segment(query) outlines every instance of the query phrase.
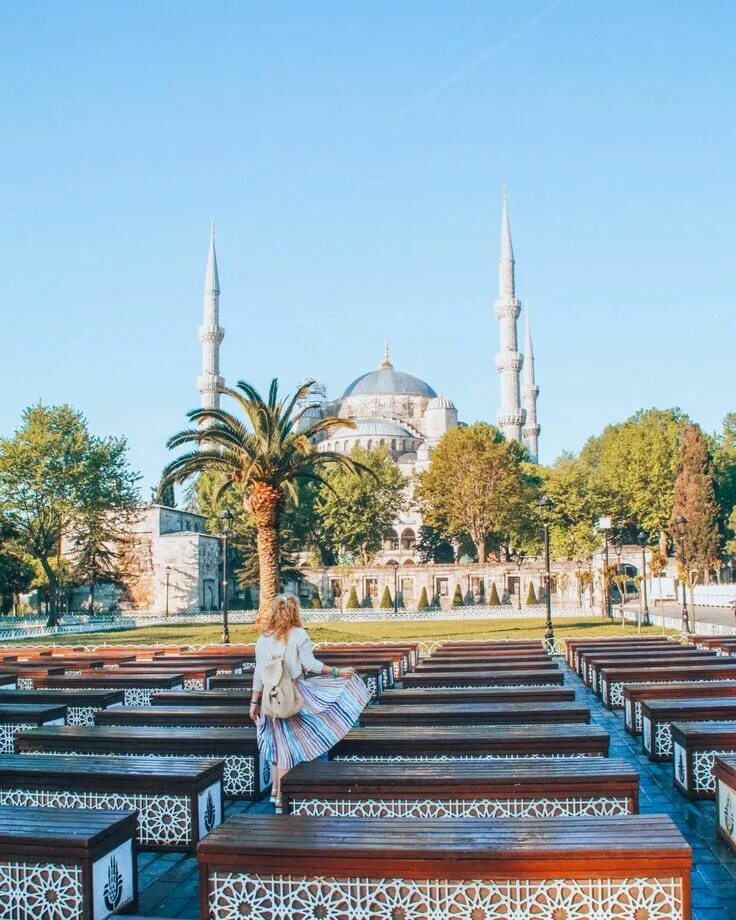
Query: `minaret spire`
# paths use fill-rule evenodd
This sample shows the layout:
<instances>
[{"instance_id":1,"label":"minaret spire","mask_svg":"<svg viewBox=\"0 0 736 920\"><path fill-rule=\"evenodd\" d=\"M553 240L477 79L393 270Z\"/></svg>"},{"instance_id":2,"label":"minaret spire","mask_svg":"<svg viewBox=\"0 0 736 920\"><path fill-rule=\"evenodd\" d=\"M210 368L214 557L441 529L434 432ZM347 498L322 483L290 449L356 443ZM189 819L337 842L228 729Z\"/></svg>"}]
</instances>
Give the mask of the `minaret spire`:
<instances>
[{"instance_id":1,"label":"minaret spire","mask_svg":"<svg viewBox=\"0 0 736 920\"><path fill-rule=\"evenodd\" d=\"M536 385L533 347L527 307L525 322L525 335L522 396L526 413L526 419L523 429L524 443L531 458L534 462L538 462L538 438L541 429L537 421L537 400L540 388Z\"/></svg>"},{"instance_id":2,"label":"minaret spire","mask_svg":"<svg viewBox=\"0 0 736 920\"><path fill-rule=\"evenodd\" d=\"M522 305L515 295L515 266L507 201L507 192L504 187L503 196L499 266L499 296L495 303L495 311L499 323L500 345L495 361L501 384L501 405L497 413L498 424L508 440L522 441L522 426L525 420L525 410L521 407L519 375L524 359L522 354L518 351L517 322Z\"/></svg>"},{"instance_id":3,"label":"minaret spire","mask_svg":"<svg viewBox=\"0 0 736 920\"><path fill-rule=\"evenodd\" d=\"M198 379L198 387L200 395L200 404L202 408L219 408L220 402L218 387L224 386L224 379L220 376L219 349L224 337L224 330L219 324L219 302L220 290L215 243L214 221L211 225L209 250L204 289L204 313L203 324L199 329L199 338L202 348L202 372Z\"/></svg>"},{"instance_id":4,"label":"minaret spire","mask_svg":"<svg viewBox=\"0 0 736 920\"><path fill-rule=\"evenodd\" d=\"M390 360L389 345L389 341L387 337L384 342L384 355L382 363L379 366L379 370L392 370L393 366Z\"/></svg>"}]
</instances>

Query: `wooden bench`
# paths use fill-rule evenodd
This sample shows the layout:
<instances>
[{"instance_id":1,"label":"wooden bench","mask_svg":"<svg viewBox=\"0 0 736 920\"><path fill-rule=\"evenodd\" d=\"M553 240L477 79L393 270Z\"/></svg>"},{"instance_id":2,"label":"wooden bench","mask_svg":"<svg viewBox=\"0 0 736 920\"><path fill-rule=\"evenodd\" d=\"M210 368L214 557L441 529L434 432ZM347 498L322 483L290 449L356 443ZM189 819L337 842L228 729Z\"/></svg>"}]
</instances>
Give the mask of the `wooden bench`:
<instances>
[{"instance_id":1,"label":"wooden bench","mask_svg":"<svg viewBox=\"0 0 736 920\"><path fill-rule=\"evenodd\" d=\"M41 753L95 755L173 756L224 760L223 788L226 797L251 800L260 798L271 784L271 768L260 756L257 744L255 728L170 728L163 732L157 727L99 726L53 726L30 730L17 736L16 750L20 753Z\"/></svg>"},{"instance_id":2,"label":"wooden bench","mask_svg":"<svg viewBox=\"0 0 736 920\"><path fill-rule=\"evenodd\" d=\"M162 757L98 757L16 754L0 756L0 806L107 809L138 811L137 840L140 847L193 852L199 840L221 823L223 817L222 760Z\"/></svg>"},{"instance_id":3,"label":"wooden bench","mask_svg":"<svg viewBox=\"0 0 736 920\"><path fill-rule=\"evenodd\" d=\"M200 691L162 691L155 694L151 701L153 707L164 706L194 706L218 706L249 707L252 694L250 687L241 689L223 689Z\"/></svg>"},{"instance_id":4,"label":"wooden bench","mask_svg":"<svg viewBox=\"0 0 736 920\"><path fill-rule=\"evenodd\" d=\"M584 679L587 678L587 664L592 659L599 659L604 657L637 656L641 657L679 651L691 652L698 651L691 646L683 645L665 639L660 643L640 643L633 641L622 644L621 642L609 644L602 643L578 646L574 652L575 665L573 669Z\"/></svg>"},{"instance_id":5,"label":"wooden bench","mask_svg":"<svg viewBox=\"0 0 736 920\"><path fill-rule=\"evenodd\" d=\"M656 815L475 820L439 819L325 818L249 814L232 816L198 845L201 888L200 916L213 920L230 920L241 917L338 917L342 920L433 917L450 918L536 917L554 920L573 917L646 918L685 920L690 917L690 876L692 857L690 848L669 817Z\"/></svg>"},{"instance_id":6,"label":"wooden bench","mask_svg":"<svg viewBox=\"0 0 736 920\"><path fill-rule=\"evenodd\" d=\"M166 663L175 663L179 661L185 661L189 663L207 666L215 666L217 674L240 674L247 670L253 670L255 663L253 655L244 655L220 653L216 654L199 651L195 654L182 650L177 653L167 652L164 657L155 659L155 664ZM146 660L145 653L135 655L138 662Z\"/></svg>"},{"instance_id":7,"label":"wooden bench","mask_svg":"<svg viewBox=\"0 0 736 920\"><path fill-rule=\"evenodd\" d=\"M357 672L364 682L369 692L371 699L375 700L379 698L383 692L384 687L383 682L384 678L383 670L380 666L375 665L371 666L361 666ZM252 674L244 674L242 675L224 675L213 678L210 682L210 689L243 689L248 691L252 690Z\"/></svg>"},{"instance_id":8,"label":"wooden bench","mask_svg":"<svg viewBox=\"0 0 736 920\"><path fill-rule=\"evenodd\" d=\"M55 667L61 668L61 672L68 676L77 676L87 670L102 670L104 663L102 658L94 656L81 657L71 656L48 658L37 657L19 658L16 664L20 668L31 667L44 667L48 668L51 661Z\"/></svg>"},{"instance_id":9,"label":"wooden bench","mask_svg":"<svg viewBox=\"0 0 736 920\"><path fill-rule=\"evenodd\" d=\"M512 670L518 671L533 670L559 670L558 663L548 657L521 658L502 656L479 662L473 659L469 660L444 659L440 660L424 659L412 673L416 674L440 672L463 672L485 670L503 671Z\"/></svg>"},{"instance_id":10,"label":"wooden bench","mask_svg":"<svg viewBox=\"0 0 736 920\"><path fill-rule=\"evenodd\" d=\"M674 764L673 777L675 787L691 799L714 797L716 784L713 770L715 754L728 754L736 752L736 721L724 721L715 723L695 722L676 722L671 725Z\"/></svg>"},{"instance_id":11,"label":"wooden bench","mask_svg":"<svg viewBox=\"0 0 736 920\"><path fill-rule=\"evenodd\" d=\"M683 646L683 651L674 653L664 649L660 652L632 653L613 656L606 654L599 656L589 656L583 660L584 675L583 680L587 686L591 686L594 691L598 692L600 684L600 674L603 669L630 664L634 667L641 665L663 666L685 664L691 661L713 660L717 657L714 653L702 652L695 650L688 651L687 647Z\"/></svg>"},{"instance_id":12,"label":"wooden bench","mask_svg":"<svg viewBox=\"0 0 736 920\"><path fill-rule=\"evenodd\" d=\"M183 689L190 690L201 690L208 689L210 680L216 676L218 669L214 664L206 665L191 663L186 661L165 663L163 659L156 659L149 668L139 661L121 663L118 673L122 676L140 676L144 677L163 676L171 674L181 676Z\"/></svg>"},{"instance_id":13,"label":"wooden bench","mask_svg":"<svg viewBox=\"0 0 736 920\"><path fill-rule=\"evenodd\" d=\"M529 702L572 702L575 698L575 691L572 687L539 685L530 687L507 686L503 687L485 687L469 689L455 688L446 689L426 688L393 690L384 692L379 700L380 704L423 705L431 705L437 703L463 702L472 703Z\"/></svg>"},{"instance_id":14,"label":"wooden bench","mask_svg":"<svg viewBox=\"0 0 736 920\"><path fill-rule=\"evenodd\" d=\"M573 724L572 725L454 726L410 727L370 727L353 729L330 751L329 758L337 760L360 760L409 762L429 760L494 760L511 757L523 758L608 756L609 735L597 726Z\"/></svg>"},{"instance_id":15,"label":"wooden bench","mask_svg":"<svg viewBox=\"0 0 736 920\"><path fill-rule=\"evenodd\" d=\"M599 691L604 705L610 709L623 708L623 685L628 684L662 682L700 681L736 679L736 662L729 663L728 659L713 658L703 662L682 662L677 666L672 665L666 666L641 664L634 666L630 663L601 670Z\"/></svg>"},{"instance_id":16,"label":"wooden bench","mask_svg":"<svg viewBox=\"0 0 736 920\"><path fill-rule=\"evenodd\" d=\"M673 759L673 746L671 728L672 722L712 722L736 720L736 699L732 698L715 697L711 698L667 699L654 699L644 700L642 704L643 727L642 738L642 746L649 759L655 761L664 761Z\"/></svg>"},{"instance_id":17,"label":"wooden bench","mask_svg":"<svg viewBox=\"0 0 736 920\"><path fill-rule=\"evenodd\" d=\"M35 688L37 682L51 676L59 677L63 677L65 669L63 665L36 665L31 663L19 664L8 663L3 665L3 672L14 675L16 680L16 688L26 690Z\"/></svg>"},{"instance_id":18,"label":"wooden bench","mask_svg":"<svg viewBox=\"0 0 736 920\"><path fill-rule=\"evenodd\" d=\"M125 706L150 706L152 696L159 690L183 689L184 676L178 673L150 674L143 676L135 674L125 674L118 670L92 675L88 674L77 677L41 677L34 681L37 688L84 690L123 690Z\"/></svg>"},{"instance_id":19,"label":"wooden bench","mask_svg":"<svg viewBox=\"0 0 736 920\"><path fill-rule=\"evenodd\" d=\"M580 651L584 648L596 649L595 648L603 649L607 646L614 649L619 648L651 647L661 645L675 644L672 640L662 637L643 637L639 638L619 637L599 637L601 638L575 639L565 639L566 660L569 667L579 673L578 668Z\"/></svg>"},{"instance_id":20,"label":"wooden bench","mask_svg":"<svg viewBox=\"0 0 736 920\"><path fill-rule=\"evenodd\" d=\"M677 699L719 697L736 697L736 681L725 681L715 680L704 682L681 682L638 684L624 684L623 689L625 729L634 736L641 735L643 727L642 716L642 701L649 699Z\"/></svg>"},{"instance_id":21,"label":"wooden bench","mask_svg":"<svg viewBox=\"0 0 736 920\"><path fill-rule=\"evenodd\" d=\"M0 671L0 690L15 690L18 677L14 674Z\"/></svg>"},{"instance_id":22,"label":"wooden bench","mask_svg":"<svg viewBox=\"0 0 736 920\"><path fill-rule=\"evenodd\" d=\"M516 662L535 663L542 668L552 663L555 667L557 663L541 650L537 653L525 652L518 653L507 651L502 651L495 653L484 654L446 655L433 655L422 659L417 668L444 666L448 669L459 667L474 667L478 669L485 667L493 667L498 662L512 661Z\"/></svg>"},{"instance_id":23,"label":"wooden bench","mask_svg":"<svg viewBox=\"0 0 736 920\"><path fill-rule=\"evenodd\" d=\"M353 667L359 672L372 672L379 668L381 678L380 691L394 687L396 680L394 666L396 662L390 658L383 656L371 656L361 657L356 654L342 653L323 654L317 649L314 656L325 665L341 667Z\"/></svg>"},{"instance_id":24,"label":"wooden bench","mask_svg":"<svg viewBox=\"0 0 736 920\"><path fill-rule=\"evenodd\" d=\"M95 711L111 707L122 706L124 695L122 690L64 690L37 689L33 690L0 690L0 706L7 704L30 704L51 705L55 704L66 708L65 724L93 724Z\"/></svg>"},{"instance_id":25,"label":"wooden bench","mask_svg":"<svg viewBox=\"0 0 736 920\"><path fill-rule=\"evenodd\" d=\"M470 689L483 687L504 686L561 685L565 682L563 673L560 669L518 670L497 670L493 669L462 672L453 671L431 672L413 672L404 676L402 680L404 688L439 688L452 687Z\"/></svg>"},{"instance_id":26,"label":"wooden bench","mask_svg":"<svg viewBox=\"0 0 736 920\"><path fill-rule=\"evenodd\" d=\"M517 702L497 703L441 702L425 706L387 705L367 706L360 715L360 724L365 726L414 725L418 726L448 725L590 723L590 710L583 705L565 702ZM104 719L104 712L99 715Z\"/></svg>"},{"instance_id":27,"label":"wooden bench","mask_svg":"<svg viewBox=\"0 0 736 920\"><path fill-rule=\"evenodd\" d=\"M0 754L13 754L15 747L14 742L18 734L32 728L45 725L65 725L66 706L57 704L34 704L30 703L16 704L2 703L0 707Z\"/></svg>"},{"instance_id":28,"label":"wooden bench","mask_svg":"<svg viewBox=\"0 0 736 920\"><path fill-rule=\"evenodd\" d=\"M318 761L300 764L283 778L282 790L285 813L323 817L502 818L551 817L585 815L595 816L637 813L639 780L636 770L625 761L602 758L582 758L551 761L530 760L485 762L458 761L451 764L426 762L413 764Z\"/></svg>"},{"instance_id":29,"label":"wooden bench","mask_svg":"<svg viewBox=\"0 0 736 920\"><path fill-rule=\"evenodd\" d=\"M143 708L119 708L98 711L94 718L94 724L99 725L167 726L194 727L253 727L253 723L249 716L249 708L242 706L214 706L203 707L185 706L181 707L156 705Z\"/></svg>"},{"instance_id":30,"label":"wooden bench","mask_svg":"<svg viewBox=\"0 0 736 920\"><path fill-rule=\"evenodd\" d=\"M136 866L136 814L128 811L102 811L82 809L30 808L1 807L0 812L0 917L19 920L103 920L121 908L136 909L138 896Z\"/></svg>"},{"instance_id":31,"label":"wooden bench","mask_svg":"<svg viewBox=\"0 0 736 920\"><path fill-rule=\"evenodd\" d=\"M715 755L713 771L716 783L716 813L718 833L732 849L736 850L736 755L732 754Z\"/></svg>"}]
</instances>

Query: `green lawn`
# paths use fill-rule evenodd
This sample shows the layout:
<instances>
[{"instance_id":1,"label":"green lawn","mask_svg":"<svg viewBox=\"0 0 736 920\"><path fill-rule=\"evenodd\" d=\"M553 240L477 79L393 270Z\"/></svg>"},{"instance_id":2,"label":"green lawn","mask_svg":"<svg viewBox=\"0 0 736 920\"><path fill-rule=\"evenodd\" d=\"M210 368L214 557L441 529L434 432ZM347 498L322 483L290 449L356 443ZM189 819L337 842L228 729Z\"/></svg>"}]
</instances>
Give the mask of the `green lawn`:
<instances>
[{"instance_id":1,"label":"green lawn","mask_svg":"<svg viewBox=\"0 0 736 920\"><path fill-rule=\"evenodd\" d=\"M544 634L544 619L477 620L459 621L446 620L424 621L341 623L309 623L308 630L314 641L351 641L468 639L541 638ZM200 645L219 641L221 628L211 624L206 626L183 625L141 627L137 629L92 633L70 634L58 637L56 644L98 645L103 644L191 644ZM630 635L636 634L637 627L606 623L597 618L562 618L554 625L557 638L568 637ZM231 639L233 643L254 641L257 635L254 626L231 626ZM49 644L49 639L16 640L22 644ZM661 634L661 625L642 629L642 634Z\"/></svg>"}]
</instances>

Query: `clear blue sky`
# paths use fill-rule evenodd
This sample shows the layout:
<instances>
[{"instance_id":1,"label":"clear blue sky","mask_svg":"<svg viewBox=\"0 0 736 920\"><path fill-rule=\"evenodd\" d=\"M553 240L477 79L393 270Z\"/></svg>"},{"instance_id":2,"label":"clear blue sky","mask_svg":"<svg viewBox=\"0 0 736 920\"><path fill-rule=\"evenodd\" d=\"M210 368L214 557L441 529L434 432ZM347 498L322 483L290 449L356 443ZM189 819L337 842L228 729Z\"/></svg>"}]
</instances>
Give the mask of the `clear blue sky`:
<instances>
[{"instance_id":1,"label":"clear blue sky","mask_svg":"<svg viewBox=\"0 0 736 920\"><path fill-rule=\"evenodd\" d=\"M324 379L331 395L380 362L384 336L389 336L395 366L422 377L454 399L464 420L495 419L499 388L494 363L498 334L492 307L496 294L501 188L507 183L520 296L531 308L538 371L541 459L546 462L642 406L679 405L710 431L735 404L734 373L736 7L731 2L534 0L506 3L478 0L337 2L33 2L0 4L0 305L3 315L0 372L0 433L11 433L30 401L69 402L85 412L95 432L128 435L133 462L152 484L167 458L164 442L196 404L202 293L210 219L216 220L221 286L224 374L266 386L273 375L289 388L307 374Z\"/></svg>"}]
</instances>

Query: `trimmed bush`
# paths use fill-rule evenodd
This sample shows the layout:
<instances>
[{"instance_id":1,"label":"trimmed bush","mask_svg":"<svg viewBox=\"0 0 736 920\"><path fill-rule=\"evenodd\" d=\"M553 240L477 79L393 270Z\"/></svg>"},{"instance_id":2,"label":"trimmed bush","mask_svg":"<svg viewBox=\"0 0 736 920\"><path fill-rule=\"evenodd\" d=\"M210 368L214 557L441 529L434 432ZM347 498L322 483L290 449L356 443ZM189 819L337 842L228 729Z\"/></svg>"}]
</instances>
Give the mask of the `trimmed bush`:
<instances>
[{"instance_id":1,"label":"trimmed bush","mask_svg":"<svg viewBox=\"0 0 736 920\"><path fill-rule=\"evenodd\" d=\"M423 587L420 594L417 606L418 611L419 610L429 609L429 601L427 593L426 587Z\"/></svg>"},{"instance_id":2,"label":"trimmed bush","mask_svg":"<svg viewBox=\"0 0 736 920\"><path fill-rule=\"evenodd\" d=\"M464 606L464 603L461 586L458 584L455 589L452 601L452 607L459 607Z\"/></svg>"},{"instance_id":3,"label":"trimmed bush","mask_svg":"<svg viewBox=\"0 0 736 920\"><path fill-rule=\"evenodd\" d=\"M537 596L535 591L533 582L530 581L529 584L525 603L528 605L533 605L538 603Z\"/></svg>"},{"instance_id":4,"label":"trimmed bush","mask_svg":"<svg viewBox=\"0 0 736 920\"><path fill-rule=\"evenodd\" d=\"M319 591L316 591L310 600L309 607L313 609L322 609L323 605L320 596Z\"/></svg>"},{"instance_id":5,"label":"trimmed bush","mask_svg":"<svg viewBox=\"0 0 736 920\"><path fill-rule=\"evenodd\" d=\"M490 606L500 606L501 602L499 596L495 582L493 582L488 602Z\"/></svg>"},{"instance_id":6,"label":"trimmed bush","mask_svg":"<svg viewBox=\"0 0 736 920\"><path fill-rule=\"evenodd\" d=\"M381 598L380 605L380 609L393 609L393 601L388 586L385 586L384 591Z\"/></svg>"},{"instance_id":7,"label":"trimmed bush","mask_svg":"<svg viewBox=\"0 0 736 920\"><path fill-rule=\"evenodd\" d=\"M362 607L366 609L373 609L373 602L372 598L370 594L366 594L365 598L364 596Z\"/></svg>"},{"instance_id":8,"label":"trimmed bush","mask_svg":"<svg viewBox=\"0 0 736 920\"><path fill-rule=\"evenodd\" d=\"M359 609L360 605L355 587L353 586L350 591L345 607L347 609Z\"/></svg>"},{"instance_id":9,"label":"trimmed bush","mask_svg":"<svg viewBox=\"0 0 736 920\"><path fill-rule=\"evenodd\" d=\"M253 598L251 588L247 587L244 593L243 600L243 610L254 610L254 605Z\"/></svg>"}]
</instances>

